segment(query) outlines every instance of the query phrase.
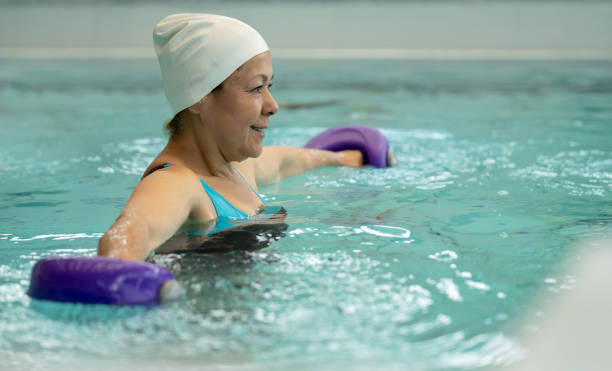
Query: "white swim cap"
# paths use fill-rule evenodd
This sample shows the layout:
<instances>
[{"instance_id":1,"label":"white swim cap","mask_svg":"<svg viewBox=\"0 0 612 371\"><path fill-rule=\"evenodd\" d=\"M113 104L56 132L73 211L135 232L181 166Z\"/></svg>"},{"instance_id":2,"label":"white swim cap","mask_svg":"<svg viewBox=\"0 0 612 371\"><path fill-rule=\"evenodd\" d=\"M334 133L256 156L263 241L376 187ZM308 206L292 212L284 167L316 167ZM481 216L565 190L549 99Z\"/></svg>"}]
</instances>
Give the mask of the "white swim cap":
<instances>
[{"instance_id":1,"label":"white swim cap","mask_svg":"<svg viewBox=\"0 0 612 371\"><path fill-rule=\"evenodd\" d=\"M194 104L220 84L239 67L253 57L270 49L259 33L248 25L238 20L224 16L209 14L175 14L166 17L157 23L153 31L154 47L160 64L163 87L174 114Z\"/></svg>"}]
</instances>

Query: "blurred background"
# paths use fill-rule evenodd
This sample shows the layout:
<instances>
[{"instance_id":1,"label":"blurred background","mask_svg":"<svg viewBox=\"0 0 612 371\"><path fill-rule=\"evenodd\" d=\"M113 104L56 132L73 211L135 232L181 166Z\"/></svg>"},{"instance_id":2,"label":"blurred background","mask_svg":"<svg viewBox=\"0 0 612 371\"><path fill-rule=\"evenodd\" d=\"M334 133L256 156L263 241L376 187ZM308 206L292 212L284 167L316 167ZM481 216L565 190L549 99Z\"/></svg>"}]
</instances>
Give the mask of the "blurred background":
<instances>
[{"instance_id":1,"label":"blurred background","mask_svg":"<svg viewBox=\"0 0 612 371\"><path fill-rule=\"evenodd\" d=\"M517 160L527 175L523 181L534 199L538 191L561 194L558 210L542 225L570 226L570 232L551 231L539 243L566 248L557 241L565 233L570 234L575 225L600 225L608 231L612 204L609 195L610 67L612 61L612 1L581 0L584 1L532 0L288 1L0 0L0 121L6 143L0 143L9 156L3 159L5 188L20 197L21 176L28 186L32 172L42 180L55 179L57 190L70 183L74 190L87 193L70 205L87 214L80 200L89 200L91 188L85 189L75 182L69 168L58 172L68 179L53 175L58 165L52 159L86 159L83 174L93 174L87 186L107 195L109 184L116 184L122 170L122 188L115 187L116 196L91 200L109 209L113 202L120 206L132 185L125 172L135 177L154 151L148 147L160 146L162 117L169 115L158 80L158 71L151 36L154 23L172 12L218 13L247 21L267 39L275 59L295 59L274 66L292 78L276 79L285 103L334 102L339 96L347 101L318 110L289 109L281 121L287 127L314 122L327 127L346 118L359 122L453 133L441 148L489 169L496 154L479 153L480 142L521 156L513 141L527 148L525 158ZM583 257L566 275L580 283L560 299L563 305L545 303L552 314L541 323L547 338L535 336L526 343L533 356L529 362L517 366L516 370L609 369L606 340L611 330L610 241L593 243L600 249ZM106 213L84 217L78 212L66 213L69 217L48 222L57 232L74 231L100 232ZM25 220L22 225L5 218L6 231L18 236L40 233L33 211L15 206L10 212ZM536 255L517 255L517 270L533 266L534 280L545 276L550 266L537 267L540 245L527 246ZM499 306L514 319L513 310L526 316L537 310L522 310L531 286L515 286L513 295L522 300ZM23 259L13 258L14 281L7 280L18 293L30 271ZM431 174L447 169L463 174L462 169L438 153L424 158L435 165ZM338 73L341 62L313 66L309 59L381 59L391 61L361 61ZM32 313L26 305L8 310L5 323L25 322L18 315ZM506 257L517 253L516 245L506 242L507 250L498 248L492 256ZM495 177L509 172L503 166L506 155L500 149ZM73 147L65 149L57 144L58 137L69 132ZM527 198L499 204L522 211ZM484 255L474 253L465 262L475 266ZM483 312L496 312L489 302L473 301L483 306ZM117 168L116 179L107 174L115 168L98 166L107 162ZM443 227L452 208L440 213ZM472 61L475 63L429 63L429 61ZM406 156L416 153L414 137ZM37 142L32 144L31 130L38 130ZM431 212L431 204L425 204L423 216ZM580 251L595 249L585 242ZM40 212L40 219L57 215ZM464 311L474 317L479 315L470 308ZM552 262L556 249L547 249ZM420 60L403 64L392 60ZM602 194L588 194L589 186ZM557 184L576 186L568 191ZM395 333L395 324L383 328ZM531 150L534 141L543 149ZM73 60L92 59L81 65ZM377 335L375 327L364 327ZM568 210L580 210L567 217ZM121 335L128 337L132 334L125 330ZM469 154L479 152L473 161ZM125 136L135 141L124 143Z\"/></svg>"},{"instance_id":2,"label":"blurred background","mask_svg":"<svg viewBox=\"0 0 612 371\"><path fill-rule=\"evenodd\" d=\"M569 1L535 0L530 1L478 0L341 1L269 0L191 1L131 0L0 0L0 57L81 57L154 58L150 33L154 24L167 14L178 12L200 12L219 13L241 19L257 28L268 41L276 58L353 58L455 59L612 59L612 2L591 0Z\"/></svg>"}]
</instances>

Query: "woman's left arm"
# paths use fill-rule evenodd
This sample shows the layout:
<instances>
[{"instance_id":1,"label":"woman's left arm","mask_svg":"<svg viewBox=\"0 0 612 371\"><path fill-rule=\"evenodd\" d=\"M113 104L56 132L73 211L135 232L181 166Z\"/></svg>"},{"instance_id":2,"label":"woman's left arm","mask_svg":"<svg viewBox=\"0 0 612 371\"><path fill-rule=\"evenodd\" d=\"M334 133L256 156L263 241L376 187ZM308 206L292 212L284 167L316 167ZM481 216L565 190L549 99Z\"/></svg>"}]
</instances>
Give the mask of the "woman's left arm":
<instances>
[{"instance_id":1,"label":"woman's left arm","mask_svg":"<svg viewBox=\"0 0 612 371\"><path fill-rule=\"evenodd\" d=\"M285 146L268 146L263 148L262 154L253 160L254 166L254 173L256 184L261 185L273 184L285 178L301 174L306 171L327 166L338 166L361 167L363 164L363 154L358 150L347 150L336 152L324 150Z\"/></svg>"}]
</instances>

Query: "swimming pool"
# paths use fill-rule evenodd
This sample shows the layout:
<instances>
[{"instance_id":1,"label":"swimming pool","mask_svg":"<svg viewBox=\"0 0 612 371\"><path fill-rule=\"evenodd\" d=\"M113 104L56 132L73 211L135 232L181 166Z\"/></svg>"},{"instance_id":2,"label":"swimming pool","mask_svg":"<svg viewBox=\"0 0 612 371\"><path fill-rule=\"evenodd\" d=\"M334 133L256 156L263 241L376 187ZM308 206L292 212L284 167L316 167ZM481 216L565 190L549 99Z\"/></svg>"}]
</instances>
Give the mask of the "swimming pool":
<instances>
[{"instance_id":1,"label":"swimming pool","mask_svg":"<svg viewBox=\"0 0 612 371\"><path fill-rule=\"evenodd\" d=\"M170 113L160 87L156 61L0 60L0 183L0 368L37 370L50 368L125 369L144 364L154 368L254 370L287 369L465 369L506 365L520 359L525 352L516 334L537 324L547 315L533 299L553 298L558 292L571 289L573 278L562 270L574 261L574 243L580 239L609 235L612 199L612 63L606 62L452 62L275 60L275 96L282 106L266 139L266 144L301 145L324 128L348 123L380 127L398 156L399 166L389 169L325 168L260 189L270 204L283 205L288 212L286 236L269 247L249 254L166 256L164 260L187 289L182 300L151 309L57 304L31 301L26 294L31 268L39 258L50 255L95 255L97 239L114 220L147 164L165 143L161 126Z\"/></svg>"}]
</instances>

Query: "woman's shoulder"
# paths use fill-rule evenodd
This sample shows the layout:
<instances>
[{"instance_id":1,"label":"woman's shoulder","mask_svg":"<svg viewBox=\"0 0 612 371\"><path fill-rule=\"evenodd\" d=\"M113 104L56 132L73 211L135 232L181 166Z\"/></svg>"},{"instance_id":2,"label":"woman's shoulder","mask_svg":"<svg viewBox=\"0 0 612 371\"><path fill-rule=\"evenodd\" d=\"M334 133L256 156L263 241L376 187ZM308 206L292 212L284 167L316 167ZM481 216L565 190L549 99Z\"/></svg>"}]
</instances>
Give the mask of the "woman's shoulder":
<instances>
[{"instance_id":1,"label":"woman's shoulder","mask_svg":"<svg viewBox=\"0 0 612 371\"><path fill-rule=\"evenodd\" d=\"M150 165L148 169L158 169L145 174L137 186L134 194L155 203L183 204L190 209L189 218L196 220L209 220L215 217L214 207L209 199L203 191L199 176L194 171L187 167L179 164L168 166L154 162Z\"/></svg>"},{"instance_id":2,"label":"woman's shoulder","mask_svg":"<svg viewBox=\"0 0 612 371\"><path fill-rule=\"evenodd\" d=\"M153 160L143 173L142 180L154 174L172 174L175 176L191 178L197 178L196 173L187 166L184 165L180 158L175 158L175 156L171 156L165 155L162 152L158 157Z\"/></svg>"},{"instance_id":3,"label":"woman's shoulder","mask_svg":"<svg viewBox=\"0 0 612 371\"><path fill-rule=\"evenodd\" d=\"M199 177L189 168L180 164L170 164L172 163L154 161L145 171L141 179L140 183L156 185L166 189L174 189L178 191L185 191L191 188L197 187L199 184ZM168 187L172 184L172 188Z\"/></svg>"}]
</instances>

